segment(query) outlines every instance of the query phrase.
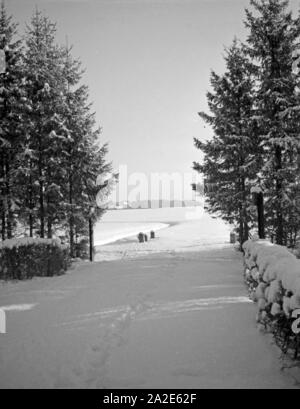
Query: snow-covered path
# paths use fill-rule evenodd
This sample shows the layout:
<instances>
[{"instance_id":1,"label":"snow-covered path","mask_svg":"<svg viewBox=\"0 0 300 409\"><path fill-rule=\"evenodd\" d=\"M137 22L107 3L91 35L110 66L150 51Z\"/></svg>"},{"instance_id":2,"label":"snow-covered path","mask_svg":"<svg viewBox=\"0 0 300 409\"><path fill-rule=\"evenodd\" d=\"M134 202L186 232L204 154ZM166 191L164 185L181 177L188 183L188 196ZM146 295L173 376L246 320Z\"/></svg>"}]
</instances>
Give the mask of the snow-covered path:
<instances>
[{"instance_id":1,"label":"snow-covered path","mask_svg":"<svg viewBox=\"0 0 300 409\"><path fill-rule=\"evenodd\" d=\"M19 305L32 305L30 310L7 310L7 334L0 334L0 387L97 388L243 388L284 388L293 387L292 380L280 371L278 352L269 342L268 338L259 333L255 325L255 307L248 300L242 277L242 263L240 254L228 245L223 247L219 246L215 250L210 246L207 250L177 252L169 250L160 254L152 253L135 258L90 264L84 263L78 265L64 276L48 279L39 279L15 284L9 283L0 287L0 306ZM193 228L187 223L186 229ZM168 230L164 230L165 239Z\"/></svg>"}]
</instances>

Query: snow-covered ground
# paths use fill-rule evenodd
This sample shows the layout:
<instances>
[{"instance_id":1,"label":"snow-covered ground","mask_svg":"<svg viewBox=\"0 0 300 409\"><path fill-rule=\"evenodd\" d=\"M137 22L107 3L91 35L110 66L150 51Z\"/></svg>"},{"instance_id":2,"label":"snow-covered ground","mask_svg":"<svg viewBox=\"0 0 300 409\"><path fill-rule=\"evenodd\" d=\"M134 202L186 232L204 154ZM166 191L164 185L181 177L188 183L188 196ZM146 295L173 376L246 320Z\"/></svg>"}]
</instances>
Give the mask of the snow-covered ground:
<instances>
[{"instance_id":1,"label":"snow-covered ground","mask_svg":"<svg viewBox=\"0 0 300 409\"><path fill-rule=\"evenodd\" d=\"M200 215L202 216L203 209L187 208L158 208L156 209L133 209L111 210L107 211L99 222L95 225L95 245L98 246L111 243L125 238L132 237L136 238L137 234L141 231L148 235L151 230L156 231L166 228L175 223L186 221L189 216L193 217L194 219Z\"/></svg>"},{"instance_id":2,"label":"snow-covered ground","mask_svg":"<svg viewBox=\"0 0 300 409\"><path fill-rule=\"evenodd\" d=\"M100 246L114 242L125 238L132 237L136 238L139 232L144 232L145 234L149 234L151 230L156 231L169 227L173 217L177 221L185 215L182 209L162 209L135 209L129 210L125 209L123 210L110 210L106 212L101 220L95 226L94 236L95 246Z\"/></svg>"},{"instance_id":3,"label":"snow-covered ground","mask_svg":"<svg viewBox=\"0 0 300 409\"><path fill-rule=\"evenodd\" d=\"M269 344L268 338L259 333L255 325L255 308L248 298L242 275L242 256L228 244L229 229L220 222L205 216L192 222L181 218L177 224L158 232L158 236L153 242L141 244L139 251L134 254L137 244L130 239L114 244L98 247L99 259L106 248L112 246L110 261L77 263L65 276L49 278L38 278L26 282L1 284L0 289L0 306L6 306L7 324L7 334L0 334L0 387L97 388L242 388L285 388L294 387L291 378L280 371L277 348ZM16 310L17 305L29 305L30 309ZM164 220L153 219L149 222L168 222Z\"/></svg>"},{"instance_id":4,"label":"snow-covered ground","mask_svg":"<svg viewBox=\"0 0 300 409\"><path fill-rule=\"evenodd\" d=\"M97 225L95 229L96 261L106 261L116 259L143 256L147 254L194 251L200 249L206 249L210 247L222 246L229 241L230 231L230 227L218 219L214 219L208 215L203 213L202 209L192 208L165 208L159 209L125 210L107 212L104 217ZM151 230L155 230L157 239L143 243L139 243L136 236L139 231L147 233ZM104 238L110 238L107 245L98 245L106 242ZM134 230L134 234L125 234L130 230ZM114 238L118 235L120 239L116 243Z\"/></svg>"}]
</instances>

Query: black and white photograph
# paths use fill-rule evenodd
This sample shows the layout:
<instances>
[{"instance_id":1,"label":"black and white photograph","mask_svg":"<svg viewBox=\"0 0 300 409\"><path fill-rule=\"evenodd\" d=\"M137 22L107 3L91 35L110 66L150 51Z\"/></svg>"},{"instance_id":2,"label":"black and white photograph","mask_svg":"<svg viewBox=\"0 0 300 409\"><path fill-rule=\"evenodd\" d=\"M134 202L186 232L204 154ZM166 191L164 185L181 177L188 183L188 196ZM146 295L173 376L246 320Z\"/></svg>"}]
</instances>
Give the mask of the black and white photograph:
<instances>
[{"instance_id":1,"label":"black and white photograph","mask_svg":"<svg viewBox=\"0 0 300 409\"><path fill-rule=\"evenodd\" d=\"M237 389L300 389L300 0L0 0L0 389L96 390L94 406L146 407L152 404L188 406L203 405L202 390Z\"/></svg>"}]
</instances>

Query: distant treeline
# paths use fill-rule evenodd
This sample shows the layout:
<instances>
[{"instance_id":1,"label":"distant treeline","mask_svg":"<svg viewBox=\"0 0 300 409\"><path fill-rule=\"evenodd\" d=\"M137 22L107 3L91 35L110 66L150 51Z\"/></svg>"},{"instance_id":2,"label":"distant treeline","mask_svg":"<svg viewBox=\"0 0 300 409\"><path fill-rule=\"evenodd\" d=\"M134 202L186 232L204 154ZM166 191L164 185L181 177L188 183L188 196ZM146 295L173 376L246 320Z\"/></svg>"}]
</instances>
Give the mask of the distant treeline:
<instances>
[{"instance_id":1,"label":"distant treeline","mask_svg":"<svg viewBox=\"0 0 300 409\"><path fill-rule=\"evenodd\" d=\"M190 200L169 200L162 199L158 200L145 200L133 202L125 203L115 203L117 204L110 203L108 207L110 209L118 208L131 209L151 209L163 208L192 207L199 206L199 202Z\"/></svg>"}]
</instances>

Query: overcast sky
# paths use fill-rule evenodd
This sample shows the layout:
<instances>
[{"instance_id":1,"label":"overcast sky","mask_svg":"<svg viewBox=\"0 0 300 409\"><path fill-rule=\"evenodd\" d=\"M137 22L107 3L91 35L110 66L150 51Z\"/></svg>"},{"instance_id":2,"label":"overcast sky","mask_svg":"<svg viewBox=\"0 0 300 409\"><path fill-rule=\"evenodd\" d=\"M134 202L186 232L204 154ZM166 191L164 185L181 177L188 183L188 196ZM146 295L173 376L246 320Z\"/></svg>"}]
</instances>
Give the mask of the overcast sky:
<instances>
[{"instance_id":1,"label":"overcast sky","mask_svg":"<svg viewBox=\"0 0 300 409\"><path fill-rule=\"evenodd\" d=\"M58 24L58 41L65 41L66 34L74 47L74 55L80 57L86 70L85 81L90 88L90 92L99 125L103 128L102 140L110 143L110 157L116 168L120 164L127 164L131 172L186 172L191 170L192 162L199 159L200 155L193 145L193 136L206 139L211 133L198 116L197 112L207 109L205 93L209 88L209 75L212 68L220 74L224 68L222 55L224 47L230 45L235 35L244 39L245 33L243 23L245 7L249 4L249 0L6 0L8 9L20 23L20 33L24 28L24 22L29 20L36 5ZM293 8L297 10L299 1L292 1Z\"/></svg>"}]
</instances>

